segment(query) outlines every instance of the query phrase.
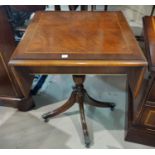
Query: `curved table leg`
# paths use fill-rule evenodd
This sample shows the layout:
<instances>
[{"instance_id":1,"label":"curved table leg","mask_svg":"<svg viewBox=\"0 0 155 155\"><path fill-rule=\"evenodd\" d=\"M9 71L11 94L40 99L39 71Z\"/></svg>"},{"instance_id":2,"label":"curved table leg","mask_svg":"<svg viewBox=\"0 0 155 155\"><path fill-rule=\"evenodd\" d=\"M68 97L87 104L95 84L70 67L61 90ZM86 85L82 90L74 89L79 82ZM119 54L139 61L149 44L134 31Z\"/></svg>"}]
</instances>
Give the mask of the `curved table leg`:
<instances>
[{"instance_id":1,"label":"curved table leg","mask_svg":"<svg viewBox=\"0 0 155 155\"><path fill-rule=\"evenodd\" d=\"M73 107L73 105L76 101L76 93L73 91L68 101L63 105L56 109L51 112L46 113L42 115L42 118L46 120L44 121L47 122L49 118L51 118L59 114L64 112L70 108L72 105Z\"/></svg>"},{"instance_id":2,"label":"curved table leg","mask_svg":"<svg viewBox=\"0 0 155 155\"><path fill-rule=\"evenodd\" d=\"M75 103L79 103L80 114L82 127L84 136L85 146L88 148L90 145L90 140L88 131L85 117L84 106L84 101L86 101L86 103L92 106L103 107L110 107L112 111L114 109L115 105L114 103L107 102L103 102L97 101L88 95L87 91L84 88L83 84L85 79L85 75L73 75L73 80L75 84L74 88L73 86L73 91L69 99L65 104L51 112L46 113L42 115L43 119L45 119L46 122L49 120L47 119L55 116L61 113L66 111L67 110Z\"/></svg>"},{"instance_id":3,"label":"curved table leg","mask_svg":"<svg viewBox=\"0 0 155 155\"><path fill-rule=\"evenodd\" d=\"M84 99L83 95L78 95L78 100L80 112L81 121L84 137L85 145L88 149L90 145L90 140L89 136L86 122L84 109L84 105L83 101Z\"/></svg>"},{"instance_id":4,"label":"curved table leg","mask_svg":"<svg viewBox=\"0 0 155 155\"><path fill-rule=\"evenodd\" d=\"M110 107L112 111L113 109L114 111L115 104L110 102L104 102L98 101L94 99L90 96L89 95L85 89L84 97L84 101L85 99L86 103L92 106L94 106L106 108L107 106L107 108Z\"/></svg>"}]
</instances>

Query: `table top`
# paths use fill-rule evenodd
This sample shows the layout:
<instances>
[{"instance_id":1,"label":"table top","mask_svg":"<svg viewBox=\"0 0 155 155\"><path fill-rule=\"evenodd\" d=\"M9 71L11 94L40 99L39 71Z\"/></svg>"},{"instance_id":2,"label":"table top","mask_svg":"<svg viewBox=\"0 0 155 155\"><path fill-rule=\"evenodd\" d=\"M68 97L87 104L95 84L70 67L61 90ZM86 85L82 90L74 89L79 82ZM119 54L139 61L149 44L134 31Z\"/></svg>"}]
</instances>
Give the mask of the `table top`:
<instances>
[{"instance_id":1,"label":"table top","mask_svg":"<svg viewBox=\"0 0 155 155\"><path fill-rule=\"evenodd\" d=\"M149 63L150 70L155 71L155 16L146 16L146 18L145 16L143 20L144 26L144 33L146 46L147 50L146 49L147 54L147 58Z\"/></svg>"},{"instance_id":2,"label":"table top","mask_svg":"<svg viewBox=\"0 0 155 155\"><path fill-rule=\"evenodd\" d=\"M85 65L93 65L112 66L145 66L147 63L143 54L135 38L133 33L126 20L124 16L121 11L111 12L59 12L45 11L41 11L36 13L34 17L28 27L23 38L22 39L11 58L10 64L15 65L24 66L29 65L27 66L35 65L33 66L48 65L72 65L76 65L80 66Z\"/></svg>"}]
</instances>

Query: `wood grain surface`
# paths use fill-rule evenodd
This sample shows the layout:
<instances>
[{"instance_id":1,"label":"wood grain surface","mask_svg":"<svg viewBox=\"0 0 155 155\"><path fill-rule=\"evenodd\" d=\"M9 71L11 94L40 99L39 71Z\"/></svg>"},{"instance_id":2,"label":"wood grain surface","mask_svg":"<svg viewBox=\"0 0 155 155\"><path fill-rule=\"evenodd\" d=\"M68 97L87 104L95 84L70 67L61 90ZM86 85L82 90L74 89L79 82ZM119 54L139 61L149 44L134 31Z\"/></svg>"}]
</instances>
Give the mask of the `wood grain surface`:
<instances>
[{"instance_id":1,"label":"wood grain surface","mask_svg":"<svg viewBox=\"0 0 155 155\"><path fill-rule=\"evenodd\" d=\"M53 59L62 60L104 60L121 61L127 61L125 62L137 60L144 64L145 59L127 22L125 18L121 12L85 12L87 11L79 12L43 12L37 12L34 18L28 28L23 39L20 43L13 55L12 59L17 60L49 60ZM62 56L67 54L67 58Z\"/></svg>"}]
</instances>

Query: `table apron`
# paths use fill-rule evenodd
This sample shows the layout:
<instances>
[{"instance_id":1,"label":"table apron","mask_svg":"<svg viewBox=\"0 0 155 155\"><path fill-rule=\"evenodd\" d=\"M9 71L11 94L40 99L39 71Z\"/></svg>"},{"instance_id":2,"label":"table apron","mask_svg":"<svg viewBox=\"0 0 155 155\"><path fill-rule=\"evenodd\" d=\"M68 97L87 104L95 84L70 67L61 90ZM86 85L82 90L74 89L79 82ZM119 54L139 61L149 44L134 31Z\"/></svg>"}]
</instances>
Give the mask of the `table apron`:
<instances>
[{"instance_id":1,"label":"table apron","mask_svg":"<svg viewBox=\"0 0 155 155\"><path fill-rule=\"evenodd\" d=\"M136 97L138 95L141 85L142 81L144 77L144 73L146 68L145 66L135 67L96 67L86 66L88 67L77 67L73 66L69 67L64 66L52 67L44 66L40 67L36 66L25 66L21 67L17 66L13 66L14 69L20 77L18 81L22 88L24 94L27 95L27 93L29 92L25 91L24 85L26 87L28 87L27 84L24 84L22 75L28 74L71 74L77 75L96 74L118 74L126 74L128 78L128 83L132 91L134 97ZM24 74L23 73L24 70ZM28 90L27 88L26 90Z\"/></svg>"}]
</instances>

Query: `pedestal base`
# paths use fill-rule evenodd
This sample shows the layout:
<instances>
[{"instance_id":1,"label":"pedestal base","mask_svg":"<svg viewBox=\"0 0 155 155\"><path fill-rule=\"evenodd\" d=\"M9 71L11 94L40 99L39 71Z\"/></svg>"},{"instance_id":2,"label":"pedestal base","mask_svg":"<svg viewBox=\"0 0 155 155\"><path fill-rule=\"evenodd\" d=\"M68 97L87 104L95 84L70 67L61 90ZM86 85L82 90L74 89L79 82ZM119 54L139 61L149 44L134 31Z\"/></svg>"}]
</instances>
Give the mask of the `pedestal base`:
<instances>
[{"instance_id":1,"label":"pedestal base","mask_svg":"<svg viewBox=\"0 0 155 155\"><path fill-rule=\"evenodd\" d=\"M73 78L75 85L73 88L73 90L69 99L65 104L51 112L49 112L45 114L42 115L43 119L45 119L45 122L47 122L49 118L51 118L61 113L66 111L67 110L76 103L80 104L79 105L81 120L81 121L84 137L86 147L89 147L90 145L90 140L87 127L85 116L84 107L84 102L92 106L94 106L106 108L111 108L112 111L116 105L113 103L105 102L101 102L96 100L89 96L87 92L84 88L83 84L85 79L85 75L73 75Z\"/></svg>"}]
</instances>

